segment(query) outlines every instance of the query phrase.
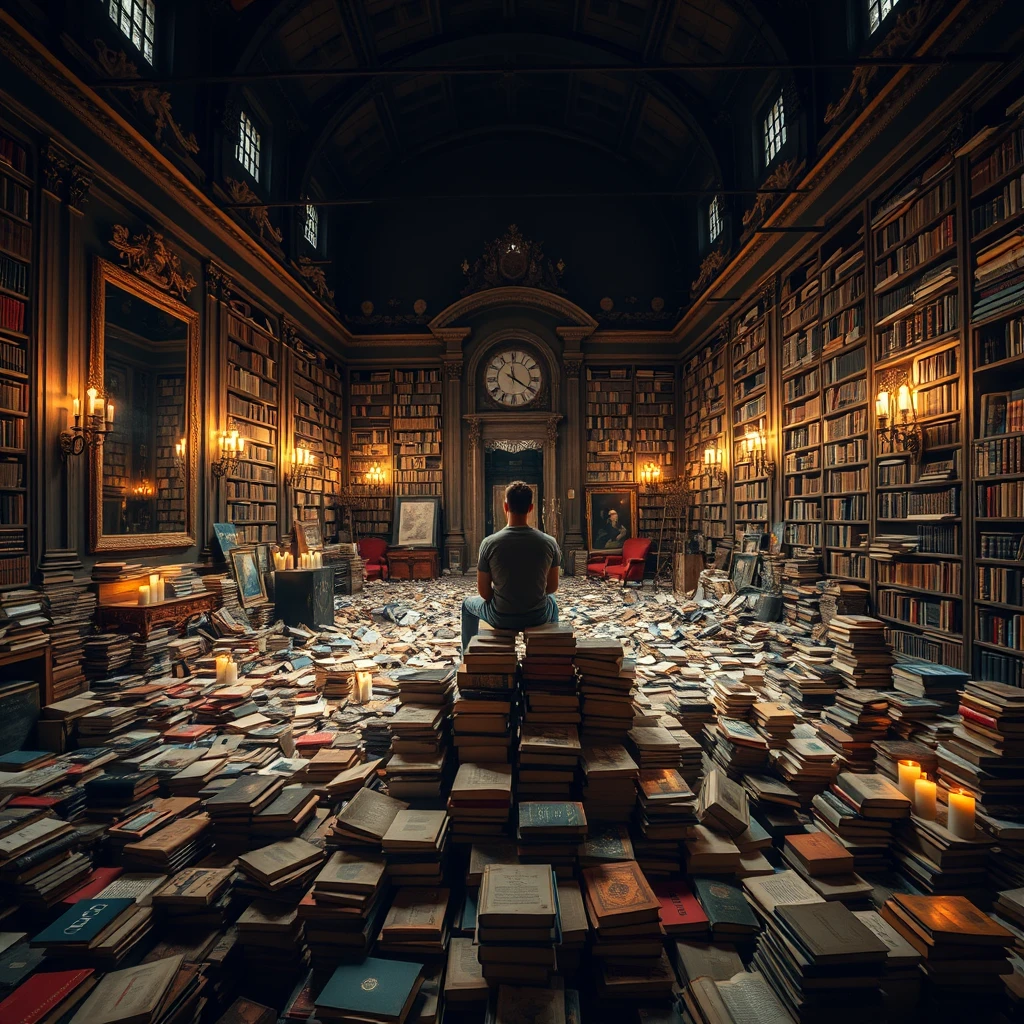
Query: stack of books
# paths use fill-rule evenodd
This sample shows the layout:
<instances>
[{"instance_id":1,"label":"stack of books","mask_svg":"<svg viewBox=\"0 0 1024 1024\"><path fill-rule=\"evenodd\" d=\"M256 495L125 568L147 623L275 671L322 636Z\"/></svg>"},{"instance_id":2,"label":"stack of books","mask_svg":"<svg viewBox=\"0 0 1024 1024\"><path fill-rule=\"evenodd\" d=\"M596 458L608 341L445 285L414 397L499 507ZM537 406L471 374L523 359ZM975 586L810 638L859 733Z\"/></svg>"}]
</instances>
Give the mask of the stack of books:
<instances>
[{"instance_id":1,"label":"stack of books","mask_svg":"<svg viewBox=\"0 0 1024 1024\"><path fill-rule=\"evenodd\" d=\"M163 1024L198 1019L205 1004L204 990L208 983L200 965L188 963L182 953L111 972L98 981L94 977L89 979L95 986L86 984L77 989L73 978L68 980L75 993L70 1001L73 1006L85 992L89 992L72 1019L80 1024L90 1021L102 1021L118 1024L134 1021L143 1021L147 1024ZM69 1012L68 1002L61 1004L63 1013ZM65 990L59 986L56 993L63 995Z\"/></svg>"},{"instance_id":2,"label":"stack of books","mask_svg":"<svg viewBox=\"0 0 1024 1024\"><path fill-rule=\"evenodd\" d=\"M328 847L338 847L360 852L381 852L383 838L400 811L407 809L408 804L372 789L364 788L359 790L337 815L327 840Z\"/></svg>"},{"instance_id":3,"label":"stack of books","mask_svg":"<svg viewBox=\"0 0 1024 1024\"><path fill-rule=\"evenodd\" d=\"M231 881L233 873L232 867L192 867L177 873L164 886L153 893L151 897L152 904L163 914L173 929L222 929L227 924L231 895Z\"/></svg>"},{"instance_id":4,"label":"stack of books","mask_svg":"<svg viewBox=\"0 0 1024 1024\"><path fill-rule=\"evenodd\" d=\"M873 888L854 872L854 856L848 849L826 831L812 831L786 837L783 856L792 867L803 876L813 890L824 899L840 901L849 907L868 902Z\"/></svg>"},{"instance_id":5,"label":"stack of books","mask_svg":"<svg viewBox=\"0 0 1024 1024\"><path fill-rule=\"evenodd\" d=\"M899 822L895 829L892 852L899 869L924 894L954 893L980 901L987 901L988 866L992 856L995 839L978 829L972 838L959 838L947 829L947 810L939 806L935 820L924 819L916 814Z\"/></svg>"},{"instance_id":6,"label":"stack of books","mask_svg":"<svg viewBox=\"0 0 1024 1024\"><path fill-rule=\"evenodd\" d=\"M508 835L509 819L512 803L512 770L508 764L489 764L462 763L456 773L447 802L452 843L488 842Z\"/></svg>"},{"instance_id":7,"label":"stack of books","mask_svg":"<svg viewBox=\"0 0 1024 1024\"><path fill-rule=\"evenodd\" d=\"M769 749L782 749L797 722L797 716L788 704L761 701L752 705L753 720L758 730L765 739Z\"/></svg>"},{"instance_id":8,"label":"stack of books","mask_svg":"<svg viewBox=\"0 0 1024 1024\"><path fill-rule=\"evenodd\" d=\"M835 753L830 746L817 737L817 733L809 737L801 734L803 730L798 730L787 741L784 750L771 753L776 766L783 779L798 795L801 806L807 806L815 794L827 789L840 770L835 758Z\"/></svg>"},{"instance_id":9,"label":"stack of books","mask_svg":"<svg viewBox=\"0 0 1024 1024\"><path fill-rule=\"evenodd\" d=\"M735 838L747 830L750 824L749 808L747 794L744 788L717 769L712 769L705 778L700 790L697 808L697 818L705 827Z\"/></svg>"},{"instance_id":10,"label":"stack of books","mask_svg":"<svg viewBox=\"0 0 1024 1024\"><path fill-rule=\"evenodd\" d=\"M367 957L359 962L336 967L326 984L315 997L315 1005L301 1010L307 1018L315 1012L315 1019L327 1022L348 1022L359 1021L368 1024L404 1024L410 1015L424 982L424 968L422 964L372 957Z\"/></svg>"},{"instance_id":11,"label":"stack of books","mask_svg":"<svg viewBox=\"0 0 1024 1024\"><path fill-rule=\"evenodd\" d=\"M858 872L886 870L889 866L893 826L893 820L877 817L869 818L857 811L846 798L831 790L814 795L812 802L812 816L815 824L823 834L827 833L853 857L853 870Z\"/></svg>"},{"instance_id":12,"label":"stack of books","mask_svg":"<svg viewBox=\"0 0 1024 1024\"><path fill-rule=\"evenodd\" d=\"M405 808L398 811L381 840L381 847L387 858L387 874L392 884L398 886L436 886L442 883L446 864L449 820L445 810L416 810Z\"/></svg>"},{"instance_id":13,"label":"stack of books","mask_svg":"<svg viewBox=\"0 0 1024 1024\"><path fill-rule=\"evenodd\" d=\"M398 799L408 797L440 796L447 749L444 733L448 716L443 708L429 705L403 704L389 720L392 737L390 758L386 768L389 792Z\"/></svg>"},{"instance_id":14,"label":"stack of books","mask_svg":"<svg viewBox=\"0 0 1024 1024\"><path fill-rule=\"evenodd\" d=\"M315 816L319 801L319 796L311 787L304 785L290 785L280 792L276 799L252 818L252 835L255 842L276 838L299 835Z\"/></svg>"},{"instance_id":15,"label":"stack of books","mask_svg":"<svg viewBox=\"0 0 1024 1024\"><path fill-rule=\"evenodd\" d=\"M446 888L408 887L396 892L381 929L377 947L379 952L420 959L435 960L444 958L449 936L448 926L450 890Z\"/></svg>"},{"instance_id":16,"label":"stack of books","mask_svg":"<svg viewBox=\"0 0 1024 1024\"><path fill-rule=\"evenodd\" d=\"M522 716L524 724L540 726L551 725L560 727L571 726L577 729L581 721L579 697L574 659L576 643L572 627L555 622L523 630L526 649L521 666L522 698Z\"/></svg>"},{"instance_id":17,"label":"stack of books","mask_svg":"<svg viewBox=\"0 0 1024 1024\"><path fill-rule=\"evenodd\" d=\"M219 850L244 850L248 848L254 817L276 799L285 785L285 781L270 775L244 775L206 800L206 807L211 819L213 836Z\"/></svg>"},{"instance_id":18,"label":"stack of books","mask_svg":"<svg viewBox=\"0 0 1024 1024\"><path fill-rule=\"evenodd\" d=\"M957 703L958 697L968 683L968 675L963 670L944 665L916 660L899 661L892 667L892 684L895 689L910 696L932 700L945 705L951 712Z\"/></svg>"},{"instance_id":19,"label":"stack of books","mask_svg":"<svg viewBox=\"0 0 1024 1024\"><path fill-rule=\"evenodd\" d=\"M1008 956L1014 943L1013 934L975 906L968 898L954 895L932 896L895 893L881 907L880 914L923 958L922 969L932 998L947 1005L947 1011L956 1008L969 1014L976 1011L978 996L993 998L1002 991L1001 975L1013 972Z\"/></svg>"},{"instance_id":20,"label":"stack of books","mask_svg":"<svg viewBox=\"0 0 1024 1024\"><path fill-rule=\"evenodd\" d=\"M664 768L683 769L683 742L679 737L689 738L685 732L680 731L679 735L659 725L637 725L629 729L626 736L626 748L641 769Z\"/></svg>"},{"instance_id":21,"label":"stack of books","mask_svg":"<svg viewBox=\"0 0 1024 1024\"><path fill-rule=\"evenodd\" d=\"M891 688L892 682L892 667L895 661L885 636L885 626L882 621L866 615L836 615L830 621L828 627L829 638L836 646L832 664L840 672L847 686L878 690Z\"/></svg>"},{"instance_id":22,"label":"stack of books","mask_svg":"<svg viewBox=\"0 0 1024 1024\"><path fill-rule=\"evenodd\" d=\"M715 724L705 726L703 736L705 746L714 762L733 779L740 779L748 772L761 772L768 767L769 743L748 721L720 716Z\"/></svg>"},{"instance_id":23,"label":"stack of books","mask_svg":"<svg viewBox=\"0 0 1024 1024\"><path fill-rule=\"evenodd\" d=\"M462 686L464 676L484 676L501 675L509 677L514 676L518 664L515 646L515 631L495 629L491 627L482 628L481 632L471 639L463 655L463 661L457 672L457 683Z\"/></svg>"},{"instance_id":24,"label":"stack of books","mask_svg":"<svg viewBox=\"0 0 1024 1024\"><path fill-rule=\"evenodd\" d=\"M136 902L133 897L95 897L79 901L31 939L30 946L44 950L48 961L56 966L65 964L108 971L120 965L149 933L153 926L153 908Z\"/></svg>"},{"instance_id":25,"label":"stack of books","mask_svg":"<svg viewBox=\"0 0 1024 1024\"><path fill-rule=\"evenodd\" d=\"M399 698L402 705L408 704L446 708L450 707L455 691L456 669L449 667L442 668L427 668L405 669L393 673L393 678L397 681Z\"/></svg>"},{"instance_id":26,"label":"stack of books","mask_svg":"<svg viewBox=\"0 0 1024 1024\"><path fill-rule=\"evenodd\" d=\"M582 698L582 730L586 735L621 740L631 725L634 717L633 697L636 678L635 659L626 658L620 641L613 639L595 639L576 640L575 664L580 677L580 694Z\"/></svg>"},{"instance_id":27,"label":"stack of books","mask_svg":"<svg viewBox=\"0 0 1024 1024\"><path fill-rule=\"evenodd\" d=\"M490 983L512 983L547 986L556 970L556 947L560 937L555 878L550 866L545 864L521 865L488 864L483 871L478 900L476 938L483 977Z\"/></svg>"},{"instance_id":28,"label":"stack of books","mask_svg":"<svg viewBox=\"0 0 1024 1024\"><path fill-rule=\"evenodd\" d=\"M204 813L181 818L171 822L145 838L125 846L122 852L121 864L127 870L157 871L165 873L172 873L197 862L207 855L213 844L213 834L209 814Z\"/></svg>"},{"instance_id":29,"label":"stack of books","mask_svg":"<svg viewBox=\"0 0 1024 1024\"><path fill-rule=\"evenodd\" d=\"M515 691L509 685L492 688L476 685L491 679L497 680L503 684L515 680L511 675L477 676L460 674L460 680L465 680L465 684L460 684L452 708L452 729L454 746L459 763L510 763L512 734L511 725Z\"/></svg>"},{"instance_id":30,"label":"stack of books","mask_svg":"<svg viewBox=\"0 0 1024 1024\"><path fill-rule=\"evenodd\" d=\"M392 752L382 770L389 795L397 799L421 800L441 797L446 773L446 754L443 750L433 753L415 753L405 754Z\"/></svg>"},{"instance_id":31,"label":"stack of books","mask_svg":"<svg viewBox=\"0 0 1024 1024\"><path fill-rule=\"evenodd\" d=\"M680 860L682 841L692 837L696 823L696 795L676 769L648 769L640 772L637 782L637 798L634 819L642 835L634 843L638 861L648 877L667 877L677 873Z\"/></svg>"},{"instance_id":32,"label":"stack of books","mask_svg":"<svg viewBox=\"0 0 1024 1024\"><path fill-rule=\"evenodd\" d=\"M323 863L324 854L321 849L300 838L295 837L270 844L254 851L242 854L238 859L238 867L243 877L236 888L236 892L256 898L295 906L308 889Z\"/></svg>"},{"instance_id":33,"label":"stack of books","mask_svg":"<svg viewBox=\"0 0 1024 1024\"><path fill-rule=\"evenodd\" d=\"M518 751L517 795L519 799L569 799L573 794L582 750L576 725L544 724L540 725L524 722L521 727Z\"/></svg>"},{"instance_id":34,"label":"stack of books","mask_svg":"<svg viewBox=\"0 0 1024 1024\"><path fill-rule=\"evenodd\" d=\"M490 993L488 982L483 976L482 966L478 957L478 949L472 938L461 936L450 939L444 982L444 1015L446 1020L458 1022L479 1020L484 1012Z\"/></svg>"},{"instance_id":35,"label":"stack of books","mask_svg":"<svg viewBox=\"0 0 1024 1024\"><path fill-rule=\"evenodd\" d=\"M922 981L921 964L924 958L899 932L884 920L876 910L855 910L853 915L888 947L882 981L887 1013L891 1017L900 1011L909 1015L919 1006Z\"/></svg>"},{"instance_id":36,"label":"stack of books","mask_svg":"<svg viewBox=\"0 0 1024 1024\"><path fill-rule=\"evenodd\" d=\"M885 694L873 690L847 688L837 692L835 704L823 710L817 733L835 752L844 770L868 773L873 772L875 753L873 745L875 740L884 738L889 728L888 700Z\"/></svg>"},{"instance_id":37,"label":"stack of books","mask_svg":"<svg viewBox=\"0 0 1024 1024\"><path fill-rule=\"evenodd\" d=\"M584 773L583 804L588 822L592 824L599 822L621 822L629 820L636 803L636 782L639 776L639 768L621 744L616 742L586 744L583 749L583 767Z\"/></svg>"},{"instance_id":38,"label":"stack of books","mask_svg":"<svg viewBox=\"0 0 1024 1024\"><path fill-rule=\"evenodd\" d=\"M587 821L582 803L570 801L520 801L518 807L517 852L522 864L544 864L554 869L558 878L573 878L578 844L587 833Z\"/></svg>"},{"instance_id":39,"label":"stack of books","mask_svg":"<svg viewBox=\"0 0 1024 1024\"><path fill-rule=\"evenodd\" d=\"M757 934L759 929L757 918L739 886L720 878L695 877L691 879L695 896L708 919L708 925L714 944L727 943L735 944L747 950ZM756 879L744 881L745 886Z\"/></svg>"},{"instance_id":40,"label":"stack of books","mask_svg":"<svg viewBox=\"0 0 1024 1024\"><path fill-rule=\"evenodd\" d=\"M303 971L308 960L308 952L303 942L302 927L296 904L260 899L249 904L236 921L238 941L247 964L251 969L270 972L291 982Z\"/></svg>"},{"instance_id":41,"label":"stack of books","mask_svg":"<svg viewBox=\"0 0 1024 1024\"><path fill-rule=\"evenodd\" d=\"M387 907L386 863L383 857L371 854L358 854L339 851L334 852L318 873L310 890L305 894L298 907L299 920L303 923L305 940L309 948L312 968L317 969L334 966L339 960L365 956L376 939Z\"/></svg>"}]
</instances>

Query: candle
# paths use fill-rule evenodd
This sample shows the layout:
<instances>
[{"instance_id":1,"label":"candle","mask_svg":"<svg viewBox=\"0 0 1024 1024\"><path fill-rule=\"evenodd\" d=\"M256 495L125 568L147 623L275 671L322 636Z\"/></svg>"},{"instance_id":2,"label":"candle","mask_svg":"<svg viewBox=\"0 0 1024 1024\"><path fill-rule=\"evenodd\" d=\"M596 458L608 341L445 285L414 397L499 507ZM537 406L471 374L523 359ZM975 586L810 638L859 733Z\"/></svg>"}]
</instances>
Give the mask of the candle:
<instances>
[{"instance_id":1,"label":"candle","mask_svg":"<svg viewBox=\"0 0 1024 1024\"><path fill-rule=\"evenodd\" d=\"M876 401L876 414L879 419L884 419L888 418L889 411L888 407L889 403L889 397L888 393L883 391L878 394Z\"/></svg>"},{"instance_id":2,"label":"candle","mask_svg":"<svg viewBox=\"0 0 1024 1024\"><path fill-rule=\"evenodd\" d=\"M904 384L900 386L898 393L898 410L905 413L909 411L911 407L910 391L908 385Z\"/></svg>"},{"instance_id":3,"label":"candle","mask_svg":"<svg viewBox=\"0 0 1024 1024\"><path fill-rule=\"evenodd\" d=\"M76 397L73 401L73 414L76 421L80 418L80 400Z\"/></svg>"},{"instance_id":4,"label":"candle","mask_svg":"<svg viewBox=\"0 0 1024 1024\"><path fill-rule=\"evenodd\" d=\"M227 655L220 655L216 657L216 681L218 685L225 685L227 679L228 667L231 662L231 658Z\"/></svg>"},{"instance_id":5,"label":"candle","mask_svg":"<svg viewBox=\"0 0 1024 1024\"><path fill-rule=\"evenodd\" d=\"M961 789L956 792L950 791L948 799L948 812L947 827L956 837L964 839L973 839L975 835L975 800L974 796Z\"/></svg>"},{"instance_id":6,"label":"candle","mask_svg":"<svg viewBox=\"0 0 1024 1024\"><path fill-rule=\"evenodd\" d=\"M914 800L914 789L915 783L921 775L921 767L919 763L907 760L901 760L898 762L899 784L899 788L902 794L912 801Z\"/></svg>"},{"instance_id":7,"label":"candle","mask_svg":"<svg viewBox=\"0 0 1024 1024\"><path fill-rule=\"evenodd\" d=\"M161 575L158 581L158 592L159 596L158 599L161 603L166 599L165 590L165 581Z\"/></svg>"},{"instance_id":8,"label":"candle","mask_svg":"<svg viewBox=\"0 0 1024 1024\"><path fill-rule=\"evenodd\" d=\"M368 672L356 672L353 678L352 699L355 703L364 704L372 699L372 674Z\"/></svg>"},{"instance_id":9,"label":"candle","mask_svg":"<svg viewBox=\"0 0 1024 1024\"><path fill-rule=\"evenodd\" d=\"M89 399L88 411L90 416L96 415L97 397L97 389L93 388L89 388L87 391L87 395Z\"/></svg>"},{"instance_id":10,"label":"candle","mask_svg":"<svg viewBox=\"0 0 1024 1024\"><path fill-rule=\"evenodd\" d=\"M142 585L139 587L138 598L138 605L146 605L150 604L150 587L147 585Z\"/></svg>"},{"instance_id":11,"label":"candle","mask_svg":"<svg viewBox=\"0 0 1024 1024\"><path fill-rule=\"evenodd\" d=\"M112 402L107 404L107 422L111 425L114 421L114 405Z\"/></svg>"},{"instance_id":12,"label":"candle","mask_svg":"<svg viewBox=\"0 0 1024 1024\"><path fill-rule=\"evenodd\" d=\"M238 668L237 663L233 661L229 661L227 667L225 682L229 686L236 684L238 679Z\"/></svg>"},{"instance_id":13,"label":"candle","mask_svg":"<svg viewBox=\"0 0 1024 1024\"><path fill-rule=\"evenodd\" d=\"M286 562L285 566L286 570L290 570L294 569L294 556L290 553L286 553Z\"/></svg>"},{"instance_id":14,"label":"candle","mask_svg":"<svg viewBox=\"0 0 1024 1024\"><path fill-rule=\"evenodd\" d=\"M915 781L914 796L915 813L920 817L927 820L934 820L936 816L936 783L923 776Z\"/></svg>"},{"instance_id":15,"label":"candle","mask_svg":"<svg viewBox=\"0 0 1024 1024\"><path fill-rule=\"evenodd\" d=\"M151 591L155 591L158 587L160 576L156 573L151 573L149 576L149 583Z\"/></svg>"}]
</instances>

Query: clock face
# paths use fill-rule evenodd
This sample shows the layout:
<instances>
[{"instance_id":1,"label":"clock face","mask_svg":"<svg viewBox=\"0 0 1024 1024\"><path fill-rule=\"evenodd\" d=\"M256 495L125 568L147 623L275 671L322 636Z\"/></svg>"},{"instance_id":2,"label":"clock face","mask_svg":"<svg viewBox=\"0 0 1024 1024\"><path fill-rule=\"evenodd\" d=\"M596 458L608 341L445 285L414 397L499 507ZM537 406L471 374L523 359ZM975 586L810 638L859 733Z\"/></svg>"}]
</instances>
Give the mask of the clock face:
<instances>
[{"instance_id":1,"label":"clock face","mask_svg":"<svg viewBox=\"0 0 1024 1024\"><path fill-rule=\"evenodd\" d=\"M488 393L494 401L510 408L526 406L536 399L540 392L542 381L541 370L537 361L528 353L521 350L512 349L496 353L487 364L485 382Z\"/></svg>"}]
</instances>

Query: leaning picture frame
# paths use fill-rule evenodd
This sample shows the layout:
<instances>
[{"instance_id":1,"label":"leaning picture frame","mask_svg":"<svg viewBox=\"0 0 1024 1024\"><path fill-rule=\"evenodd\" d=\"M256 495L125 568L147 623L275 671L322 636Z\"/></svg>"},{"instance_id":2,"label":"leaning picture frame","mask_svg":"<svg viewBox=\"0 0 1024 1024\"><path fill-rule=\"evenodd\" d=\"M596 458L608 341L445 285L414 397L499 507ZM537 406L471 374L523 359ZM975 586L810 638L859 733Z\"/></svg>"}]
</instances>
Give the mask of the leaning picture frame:
<instances>
[{"instance_id":1,"label":"leaning picture frame","mask_svg":"<svg viewBox=\"0 0 1024 1024\"><path fill-rule=\"evenodd\" d=\"M323 541L319 521L294 519L294 531L298 553L303 554L323 549Z\"/></svg>"},{"instance_id":2,"label":"leaning picture frame","mask_svg":"<svg viewBox=\"0 0 1024 1024\"><path fill-rule=\"evenodd\" d=\"M421 496L396 497L393 521L391 547L398 548L438 548L440 539L441 499L437 497Z\"/></svg>"},{"instance_id":3,"label":"leaning picture frame","mask_svg":"<svg viewBox=\"0 0 1024 1024\"><path fill-rule=\"evenodd\" d=\"M213 523L214 536L224 561L228 561L230 553L239 543L237 526L232 523Z\"/></svg>"},{"instance_id":4,"label":"leaning picture frame","mask_svg":"<svg viewBox=\"0 0 1024 1024\"><path fill-rule=\"evenodd\" d=\"M589 552L608 553L621 552L626 541L638 536L637 489L635 484L618 484L587 488L585 505L587 547Z\"/></svg>"},{"instance_id":5,"label":"leaning picture frame","mask_svg":"<svg viewBox=\"0 0 1024 1024\"><path fill-rule=\"evenodd\" d=\"M747 587L753 586L755 576L760 556L756 553L748 553L740 552L733 555L732 581L737 591Z\"/></svg>"},{"instance_id":6,"label":"leaning picture frame","mask_svg":"<svg viewBox=\"0 0 1024 1024\"><path fill-rule=\"evenodd\" d=\"M253 548L234 548L229 555L238 589L240 602L245 609L267 602L267 595L263 575L259 568L256 553Z\"/></svg>"},{"instance_id":7,"label":"leaning picture frame","mask_svg":"<svg viewBox=\"0 0 1024 1024\"><path fill-rule=\"evenodd\" d=\"M741 553L748 554L757 554L761 549L763 533L759 532L750 532L743 535L741 545Z\"/></svg>"},{"instance_id":8,"label":"leaning picture frame","mask_svg":"<svg viewBox=\"0 0 1024 1024\"><path fill-rule=\"evenodd\" d=\"M271 570L271 547L269 543L258 543L254 547L256 557L257 565L261 573L265 573Z\"/></svg>"}]
</instances>

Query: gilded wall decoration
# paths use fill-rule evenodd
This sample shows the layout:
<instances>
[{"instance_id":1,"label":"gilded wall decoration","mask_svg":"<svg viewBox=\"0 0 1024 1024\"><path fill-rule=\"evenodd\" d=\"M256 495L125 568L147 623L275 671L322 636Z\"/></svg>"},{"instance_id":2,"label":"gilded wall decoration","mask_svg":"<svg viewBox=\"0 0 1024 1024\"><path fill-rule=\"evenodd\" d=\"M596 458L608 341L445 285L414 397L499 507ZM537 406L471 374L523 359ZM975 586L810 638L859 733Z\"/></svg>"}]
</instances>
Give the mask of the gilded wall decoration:
<instances>
[{"instance_id":1,"label":"gilded wall decoration","mask_svg":"<svg viewBox=\"0 0 1024 1024\"><path fill-rule=\"evenodd\" d=\"M691 283L690 296L694 298L704 291L726 262L726 254L719 249L714 249L705 256L701 263L698 278Z\"/></svg>"},{"instance_id":2,"label":"gilded wall decoration","mask_svg":"<svg viewBox=\"0 0 1024 1024\"><path fill-rule=\"evenodd\" d=\"M163 131L168 128L180 150L190 155L199 153L199 146L194 132L186 135L173 116L170 93L155 87L140 86L128 89L128 95L149 116L154 119L154 138L158 143L163 141ZM140 77L136 65L130 61L124 51L112 51L101 38L94 41L100 65L112 78L131 79Z\"/></svg>"},{"instance_id":3,"label":"gilded wall decoration","mask_svg":"<svg viewBox=\"0 0 1024 1024\"><path fill-rule=\"evenodd\" d=\"M471 264L463 259L462 270L468 281L461 294L465 296L487 289L515 285L541 289L562 294L566 292L559 283L565 268L564 260L554 263L543 254L543 243L525 239L516 224L512 224L503 236L486 243L482 256Z\"/></svg>"},{"instance_id":4,"label":"gilded wall decoration","mask_svg":"<svg viewBox=\"0 0 1024 1024\"><path fill-rule=\"evenodd\" d=\"M927 0L918 1L900 13L896 23L886 34L870 55L875 58L886 58L896 56L916 38L924 21L928 5ZM881 69L878 65L856 67L849 83L839 100L829 105L823 118L826 124L831 125L837 122L851 109L855 97L859 97L861 107L868 102L869 96L869 86Z\"/></svg>"},{"instance_id":5,"label":"gilded wall decoration","mask_svg":"<svg viewBox=\"0 0 1024 1024\"><path fill-rule=\"evenodd\" d=\"M128 228L122 225L114 225L112 238L110 243L118 252L125 267L156 286L185 301L197 282L189 272L183 272L180 257L167 246L163 234L150 230L130 236Z\"/></svg>"},{"instance_id":6,"label":"gilded wall decoration","mask_svg":"<svg viewBox=\"0 0 1024 1024\"><path fill-rule=\"evenodd\" d=\"M742 221L744 228L749 228L757 221L763 221L771 211L774 206L782 197L775 191L759 191L756 196L754 205L743 214ZM762 184L761 188L774 190L785 189L795 180L799 161L793 158L782 162Z\"/></svg>"},{"instance_id":7,"label":"gilded wall decoration","mask_svg":"<svg viewBox=\"0 0 1024 1024\"><path fill-rule=\"evenodd\" d=\"M325 262L314 261L308 257L302 256L298 258L297 268L302 279L313 293L324 303L333 304L335 294L334 290L328 287L324 268Z\"/></svg>"},{"instance_id":8,"label":"gilded wall decoration","mask_svg":"<svg viewBox=\"0 0 1024 1024\"><path fill-rule=\"evenodd\" d=\"M265 240L268 236L273 241L279 244L282 240L283 236L281 231L274 227L270 219L266 206L250 205L243 211L237 211L246 213L256 229L261 240ZM259 197L252 189L247 182L229 177L224 178L233 203L244 204L254 204L259 202Z\"/></svg>"}]
</instances>

